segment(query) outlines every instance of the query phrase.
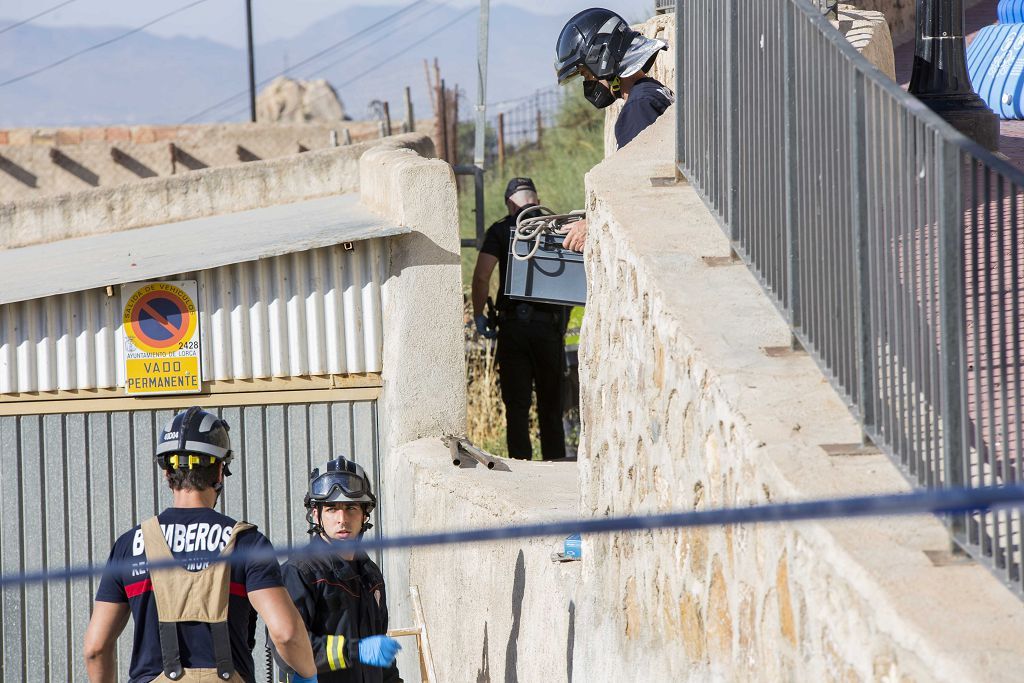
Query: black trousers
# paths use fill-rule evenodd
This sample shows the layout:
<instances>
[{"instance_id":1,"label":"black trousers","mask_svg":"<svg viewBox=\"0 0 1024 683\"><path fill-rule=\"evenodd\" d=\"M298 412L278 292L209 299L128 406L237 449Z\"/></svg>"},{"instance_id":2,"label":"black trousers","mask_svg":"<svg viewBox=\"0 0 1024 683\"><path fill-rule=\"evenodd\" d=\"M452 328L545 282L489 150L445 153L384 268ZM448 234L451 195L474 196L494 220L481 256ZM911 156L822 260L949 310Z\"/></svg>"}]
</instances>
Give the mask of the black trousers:
<instances>
[{"instance_id":1,"label":"black trousers","mask_svg":"<svg viewBox=\"0 0 1024 683\"><path fill-rule=\"evenodd\" d=\"M543 460L565 458L565 438L562 420L562 390L564 355L564 336L562 326L554 322L524 321L511 319L500 322L496 356L502 396L506 411L506 440L510 457L529 460L532 456L529 428L529 414L534 386L537 394L537 410Z\"/></svg>"}]
</instances>

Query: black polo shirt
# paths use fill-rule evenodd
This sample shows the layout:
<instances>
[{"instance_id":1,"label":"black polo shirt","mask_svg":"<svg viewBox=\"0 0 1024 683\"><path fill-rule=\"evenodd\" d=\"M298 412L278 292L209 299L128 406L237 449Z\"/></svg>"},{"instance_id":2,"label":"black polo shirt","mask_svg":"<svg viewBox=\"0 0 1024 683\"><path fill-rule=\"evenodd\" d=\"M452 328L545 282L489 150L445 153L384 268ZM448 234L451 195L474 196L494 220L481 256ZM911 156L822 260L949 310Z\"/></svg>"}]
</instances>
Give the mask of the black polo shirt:
<instances>
[{"instance_id":1,"label":"black polo shirt","mask_svg":"<svg viewBox=\"0 0 1024 683\"><path fill-rule=\"evenodd\" d=\"M656 120L674 101L674 93L654 78L645 77L637 81L633 86L615 124L614 130L618 148L622 148Z\"/></svg>"},{"instance_id":2,"label":"black polo shirt","mask_svg":"<svg viewBox=\"0 0 1024 683\"><path fill-rule=\"evenodd\" d=\"M145 547L140 526L136 526L116 540L108 561L129 564L133 567L102 578L96 596L97 601L129 604L135 622L134 639L129 676L130 683L147 683L163 673L156 603L145 557ZM250 591L283 586L281 571L276 560L268 563L249 563L231 566L228 620L233 661L237 672L247 683L255 680L253 655L256 614L247 596ZM167 508L157 518L174 557L212 558L219 555L230 539L235 520L209 508ZM208 624L182 621L178 626L179 644L182 665L187 668L216 668ZM236 553L271 546L269 540L255 529L249 529L239 535L234 547ZM201 566L187 568L197 571L208 565L200 561Z\"/></svg>"}]
</instances>

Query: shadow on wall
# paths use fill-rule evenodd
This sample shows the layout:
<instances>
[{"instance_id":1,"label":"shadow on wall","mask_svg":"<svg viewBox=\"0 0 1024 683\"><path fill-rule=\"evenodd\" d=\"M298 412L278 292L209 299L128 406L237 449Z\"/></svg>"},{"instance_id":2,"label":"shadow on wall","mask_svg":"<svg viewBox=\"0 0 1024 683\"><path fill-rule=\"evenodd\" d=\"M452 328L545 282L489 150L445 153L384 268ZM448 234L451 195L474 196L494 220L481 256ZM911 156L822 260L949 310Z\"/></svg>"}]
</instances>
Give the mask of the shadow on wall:
<instances>
[{"instance_id":1,"label":"shadow on wall","mask_svg":"<svg viewBox=\"0 0 1024 683\"><path fill-rule=\"evenodd\" d=\"M0 156L0 170L6 173L18 181L27 186L33 188L37 187L38 183L38 177L6 157Z\"/></svg>"},{"instance_id":2,"label":"shadow on wall","mask_svg":"<svg viewBox=\"0 0 1024 683\"><path fill-rule=\"evenodd\" d=\"M483 641L482 661L481 668L477 671L476 683L491 683L488 648L489 644L487 622L485 622L485 627Z\"/></svg>"},{"instance_id":3,"label":"shadow on wall","mask_svg":"<svg viewBox=\"0 0 1024 683\"><path fill-rule=\"evenodd\" d=\"M567 682L571 683L573 676L573 657L574 653L575 621L576 607L574 601L570 601L569 608L569 621L567 639L567 656L566 660L567 674Z\"/></svg>"},{"instance_id":4,"label":"shadow on wall","mask_svg":"<svg viewBox=\"0 0 1024 683\"><path fill-rule=\"evenodd\" d=\"M523 602L525 591L525 561L524 552L520 550L517 557L512 593L512 623L506 650L505 665L505 683L518 683L517 664L517 650L520 628Z\"/></svg>"}]
</instances>

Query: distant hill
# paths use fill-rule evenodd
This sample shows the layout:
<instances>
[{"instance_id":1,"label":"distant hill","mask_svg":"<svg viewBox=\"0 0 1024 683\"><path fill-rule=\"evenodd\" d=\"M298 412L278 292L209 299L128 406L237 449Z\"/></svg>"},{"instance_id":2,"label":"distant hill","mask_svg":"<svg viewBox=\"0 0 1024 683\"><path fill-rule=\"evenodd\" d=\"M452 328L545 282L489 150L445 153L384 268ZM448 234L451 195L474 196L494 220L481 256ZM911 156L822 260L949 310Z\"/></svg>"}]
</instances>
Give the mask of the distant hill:
<instances>
[{"instance_id":1,"label":"distant hill","mask_svg":"<svg viewBox=\"0 0 1024 683\"><path fill-rule=\"evenodd\" d=\"M178 123L211 105L247 88L245 52L212 41L188 38L164 38L141 32L26 80L0 88L0 127L160 123ZM387 31L360 32L398 10L400 5L350 7L320 21L292 39L256 45L257 80L266 79L331 44L354 34L360 36L323 58L289 71L294 78L325 77L335 86L348 112L355 118L365 117L372 99L390 100L393 112L400 112L404 86L411 86L418 117L431 115L422 59L438 57L447 86L458 85L468 96L461 118L470 118L476 95L477 16L475 12L391 61L383 63L416 41L459 16L465 9L425 3L396 20ZM491 12L488 102L510 99L553 85L554 41L566 17L533 14L509 5L497 5ZM95 28L56 28L27 25L3 35L0 45L0 82L126 31L125 27ZM247 99L241 97L201 117L200 121L243 120L248 117ZM329 62L341 59L337 65L322 68Z\"/></svg>"}]
</instances>

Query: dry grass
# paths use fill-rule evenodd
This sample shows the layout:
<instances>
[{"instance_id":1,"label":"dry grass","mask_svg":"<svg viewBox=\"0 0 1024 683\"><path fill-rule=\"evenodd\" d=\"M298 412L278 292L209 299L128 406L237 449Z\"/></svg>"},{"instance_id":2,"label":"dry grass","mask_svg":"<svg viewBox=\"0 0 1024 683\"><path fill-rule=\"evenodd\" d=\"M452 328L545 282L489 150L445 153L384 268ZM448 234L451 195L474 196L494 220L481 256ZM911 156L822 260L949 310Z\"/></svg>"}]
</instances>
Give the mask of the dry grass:
<instances>
[{"instance_id":1,"label":"dry grass","mask_svg":"<svg viewBox=\"0 0 1024 683\"><path fill-rule=\"evenodd\" d=\"M507 456L507 450L505 440L505 410L501 398L494 352L496 345L486 340L470 340L466 344L467 380L467 432L470 440L485 450L496 455Z\"/></svg>"},{"instance_id":2,"label":"dry grass","mask_svg":"<svg viewBox=\"0 0 1024 683\"><path fill-rule=\"evenodd\" d=\"M479 337L470 323L472 317L467 302L465 334L467 377L467 437L475 444L487 452L503 457L507 457L505 409L501 397L495 353L497 342ZM530 430L533 459L540 459L540 453L535 406L531 405Z\"/></svg>"}]
</instances>

